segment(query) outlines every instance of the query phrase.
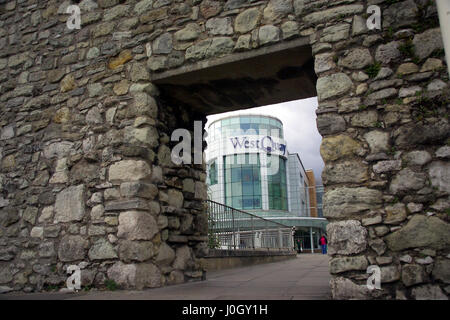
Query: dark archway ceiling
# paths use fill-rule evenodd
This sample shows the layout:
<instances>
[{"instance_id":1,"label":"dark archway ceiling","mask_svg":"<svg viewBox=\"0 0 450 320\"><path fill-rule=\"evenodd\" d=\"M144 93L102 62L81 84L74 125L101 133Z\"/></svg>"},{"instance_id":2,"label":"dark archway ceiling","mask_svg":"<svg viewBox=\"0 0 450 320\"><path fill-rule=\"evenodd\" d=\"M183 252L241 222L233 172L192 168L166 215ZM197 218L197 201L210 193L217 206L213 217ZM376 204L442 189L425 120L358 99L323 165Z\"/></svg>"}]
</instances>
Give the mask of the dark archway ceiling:
<instances>
[{"instance_id":1,"label":"dark archway ceiling","mask_svg":"<svg viewBox=\"0 0 450 320\"><path fill-rule=\"evenodd\" d=\"M271 46L244 53L237 53L211 61L197 63L161 73L152 74L152 80L158 87L161 92L161 96L167 103L180 105L207 115L212 114L278 103L316 96L316 82L317 78L314 72L314 65L310 47L304 39L299 39L291 43Z\"/></svg>"}]
</instances>

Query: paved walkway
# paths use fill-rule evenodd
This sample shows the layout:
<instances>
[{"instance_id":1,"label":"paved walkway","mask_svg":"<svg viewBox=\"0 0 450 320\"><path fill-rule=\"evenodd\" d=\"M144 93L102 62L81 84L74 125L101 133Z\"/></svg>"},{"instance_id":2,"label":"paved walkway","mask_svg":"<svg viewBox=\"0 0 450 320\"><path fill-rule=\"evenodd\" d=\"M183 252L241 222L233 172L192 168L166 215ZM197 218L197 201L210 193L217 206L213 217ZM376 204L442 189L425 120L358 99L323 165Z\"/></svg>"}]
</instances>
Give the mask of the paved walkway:
<instances>
[{"instance_id":1,"label":"paved walkway","mask_svg":"<svg viewBox=\"0 0 450 320\"><path fill-rule=\"evenodd\" d=\"M328 263L328 256L319 254L300 254L296 259L280 262L269 263L245 267L212 272L207 275L207 280L141 291L98 291L85 293L71 294L56 293L52 294L7 294L0 298L15 299L96 299L106 300L115 299L121 300L134 299L163 300L240 300L244 299L257 300L279 300L330 299Z\"/></svg>"}]
</instances>

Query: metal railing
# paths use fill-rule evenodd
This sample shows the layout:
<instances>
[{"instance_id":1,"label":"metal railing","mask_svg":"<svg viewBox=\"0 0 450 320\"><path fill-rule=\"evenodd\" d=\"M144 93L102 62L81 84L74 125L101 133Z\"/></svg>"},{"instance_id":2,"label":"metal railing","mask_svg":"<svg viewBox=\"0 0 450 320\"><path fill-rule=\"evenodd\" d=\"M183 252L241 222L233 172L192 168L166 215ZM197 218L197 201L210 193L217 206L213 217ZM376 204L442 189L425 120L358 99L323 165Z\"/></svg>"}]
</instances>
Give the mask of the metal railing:
<instances>
[{"instance_id":1,"label":"metal railing","mask_svg":"<svg viewBox=\"0 0 450 320\"><path fill-rule=\"evenodd\" d=\"M272 221L263 218L210 200L206 200L208 213L208 231L209 247L215 249L245 249L268 248L288 248L292 249L294 247L293 238L293 231L291 227Z\"/></svg>"}]
</instances>

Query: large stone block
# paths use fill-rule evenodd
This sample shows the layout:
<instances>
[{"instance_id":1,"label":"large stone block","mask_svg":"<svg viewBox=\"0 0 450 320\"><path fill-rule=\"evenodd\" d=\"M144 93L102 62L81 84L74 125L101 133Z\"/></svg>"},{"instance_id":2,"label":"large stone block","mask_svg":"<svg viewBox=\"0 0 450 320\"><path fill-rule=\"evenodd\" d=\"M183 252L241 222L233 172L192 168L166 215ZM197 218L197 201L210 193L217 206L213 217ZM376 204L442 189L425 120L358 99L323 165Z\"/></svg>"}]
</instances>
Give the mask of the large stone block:
<instances>
[{"instance_id":1,"label":"large stone block","mask_svg":"<svg viewBox=\"0 0 450 320\"><path fill-rule=\"evenodd\" d=\"M85 214L85 189L84 185L79 185L77 186L72 186L65 189L58 193L56 197L55 206L55 223L61 222L80 221L82 220Z\"/></svg>"},{"instance_id":2,"label":"large stone block","mask_svg":"<svg viewBox=\"0 0 450 320\"><path fill-rule=\"evenodd\" d=\"M159 231L157 223L154 217L150 213L142 211L126 211L119 214L118 238L123 238L129 240L151 240Z\"/></svg>"},{"instance_id":3,"label":"large stone block","mask_svg":"<svg viewBox=\"0 0 450 320\"><path fill-rule=\"evenodd\" d=\"M237 16L235 20L235 31L239 33L246 33L252 30L256 27L260 20L262 15L261 14L260 10L257 8L252 8L244 11Z\"/></svg>"},{"instance_id":4,"label":"large stone block","mask_svg":"<svg viewBox=\"0 0 450 320\"><path fill-rule=\"evenodd\" d=\"M415 264L407 264L402 267L402 271L401 278L404 285L408 287L417 284L427 282L428 278L422 266Z\"/></svg>"},{"instance_id":5,"label":"large stone block","mask_svg":"<svg viewBox=\"0 0 450 320\"><path fill-rule=\"evenodd\" d=\"M367 285L359 285L355 283L349 279L341 277L334 277L330 282L331 291L333 299L342 300L355 299L360 300L364 300L369 298L369 290Z\"/></svg>"},{"instance_id":6,"label":"large stone block","mask_svg":"<svg viewBox=\"0 0 450 320\"><path fill-rule=\"evenodd\" d=\"M438 250L446 248L450 245L450 227L447 223L436 217L431 216L427 217L422 215L413 215L406 225L401 228L401 229L394 232L385 237L388 248L394 251L399 251L411 248L416 248L429 247Z\"/></svg>"},{"instance_id":7,"label":"large stone block","mask_svg":"<svg viewBox=\"0 0 450 320\"><path fill-rule=\"evenodd\" d=\"M329 98L338 96L348 92L352 87L353 84L350 78L344 73L337 73L329 76L322 77L318 79L316 87L319 101L325 100Z\"/></svg>"},{"instance_id":8,"label":"large stone block","mask_svg":"<svg viewBox=\"0 0 450 320\"><path fill-rule=\"evenodd\" d=\"M58 249L58 257L60 261L67 262L82 260L85 258L86 250L88 245L88 241L82 237L78 235L65 235L61 240Z\"/></svg>"},{"instance_id":9,"label":"large stone block","mask_svg":"<svg viewBox=\"0 0 450 320\"><path fill-rule=\"evenodd\" d=\"M439 286L435 285L427 284L428 285L423 285L418 287L414 287L412 290L411 294L414 299L419 300L448 300L448 298L445 293L441 290Z\"/></svg>"},{"instance_id":10,"label":"large stone block","mask_svg":"<svg viewBox=\"0 0 450 320\"><path fill-rule=\"evenodd\" d=\"M366 270L368 265L367 257L363 256L355 256L353 257L332 258L330 261L330 272L335 274L353 270Z\"/></svg>"},{"instance_id":11,"label":"large stone block","mask_svg":"<svg viewBox=\"0 0 450 320\"><path fill-rule=\"evenodd\" d=\"M151 172L150 165L149 167L148 163L142 160L122 160L110 166L109 171L109 179L111 182L122 181L134 181L144 179L150 176Z\"/></svg>"},{"instance_id":12,"label":"large stone block","mask_svg":"<svg viewBox=\"0 0 450 320\"><path fill-rule=\"evenodd\" d=\"M94 242L90 249L88 254L90 260L97 260L114 259L118 257L116 252L113 247L112 244L105 239L103 238L99 238L98 240Z\"/></svg>"},{"instance_id":13,"label":"large stone block","mask_svg":"<svg viewBox=\"0 0 450 320\"><path fill-rule=\"evenodd\" d=\"M332 190L325 193L323 200L324 212L324 216L331 218L344 217L367 210L374 209L380 207L382 203L382 195L381 191L370 189L364 187L356 188L351 188L343 187Z\"/></svg>"},{"instance_id":14,"label":"large stone block","mask_svg":"<svg viewBox=\"0 0 450 320\"><path fill-rule=\"evenodd\" d=\"M447 284L450 284L450 260L445 258L439 258L434 262L434 267L432 272L432 276L436 279L441 281Z\"/></svg>"},{"instance_id":15,"label":"large stone block","mask_svg":"<svg viewBox=\"0 0 450 320\"><path fill-rule=\"evenodd\" d=\"M153 242L147 241L134 241L124 240L120 242L119 249L119 256L121 261L128 262L136 261L141 262L145 261L151 258L154 254Z\"/></svg>"},{"instance_id":16,"label":"large stone block","mask_svg":"<svg viewBox=\"0 0 450 320\"><path fill-rule=\"evenodd\" d=\"M355 254L359 253L365 250L367 246L367 230L363 227L359 221L353 220L345 220L347 221L334 222L327 224L327 234L329 238L329 254L333 255L336 254L348 255Z\"/></svg>"},{"instance_id":17,"label":"large stone block","mask_svg":"<svg viewBox=\"0 0 450 320\"><path fill-rule=\"evenodd\" d=\"M326 165L324 170L322 174L324 184L328 185L342 183L362 183L369 178L367 165L357 161L344 161L337 163Z\"/></svg>"},{"instance_id":18,"label":"large stone block","mask_svg":"<svg viewBox=\"0 0 450 320\"><path fill-rule=\"evenodd\" d=\"M426 182L426 174L418 172L415 172L409 168L402 169L397 175L395 175L391 182L390 186L390 190L392 194L401 194L405 193L409 191L418 190L424 187Z\"/></svg>"},{"instance_id":19,"label":"large stone block","mask_svg":"<svg viewBox=\"0 0 450 320\"><path fill-rule=\"evenodd\" d=\"M115 281L121 288L126 289L136 289L141 290L145 288L152 287L157 287L161 286L161 273L157 266L150 263L132 264L125 264L122 262L117 262L110 268L109 268L107 273L109 278Z\"/></svg>"},{"instance_id":20,"label":"large stone block","mask_svg":"<svg viewBox=\"0 0 450 320\"><path fill-rule=\"evenodd\" d=\"M436 188L440 191L446 194L450 194L450 162L434 161L429 165L428 169L431 182L432 186Z\"/></svg>"},{"instance_id":21,"label":"large stone block","mask_svg":"<svg viewBox=\"0 0 450 320\"><path fill-rule=\"evenodd\" d=\"M359 142L346 135L339 135L337 136L327 137L323 139L321 144L320 151L322 157L325 163L329 161L334 161L341 158L354 156L360 152L361 146Z\"/></svg>"}]
</instances>

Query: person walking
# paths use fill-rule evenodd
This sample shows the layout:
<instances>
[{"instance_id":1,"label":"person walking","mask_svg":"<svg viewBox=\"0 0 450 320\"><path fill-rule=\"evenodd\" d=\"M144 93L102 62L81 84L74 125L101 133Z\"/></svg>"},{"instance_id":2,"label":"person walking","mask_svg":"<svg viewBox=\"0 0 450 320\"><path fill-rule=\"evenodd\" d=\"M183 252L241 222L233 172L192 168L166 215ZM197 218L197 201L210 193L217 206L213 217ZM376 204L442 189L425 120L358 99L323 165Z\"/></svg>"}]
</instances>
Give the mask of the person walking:
<instances>
[{"instance_id":1,"label":"person walking","mask_svg":"<svg viewBox=\"0 0 450 320\"><path fill-rule=\"evenodd\" d=\"M322 254L327 254L327 240L325 236L323 235L322 235L319 241L320 246L321 244L322 250Z\"/></svg>"}]
</instances>

